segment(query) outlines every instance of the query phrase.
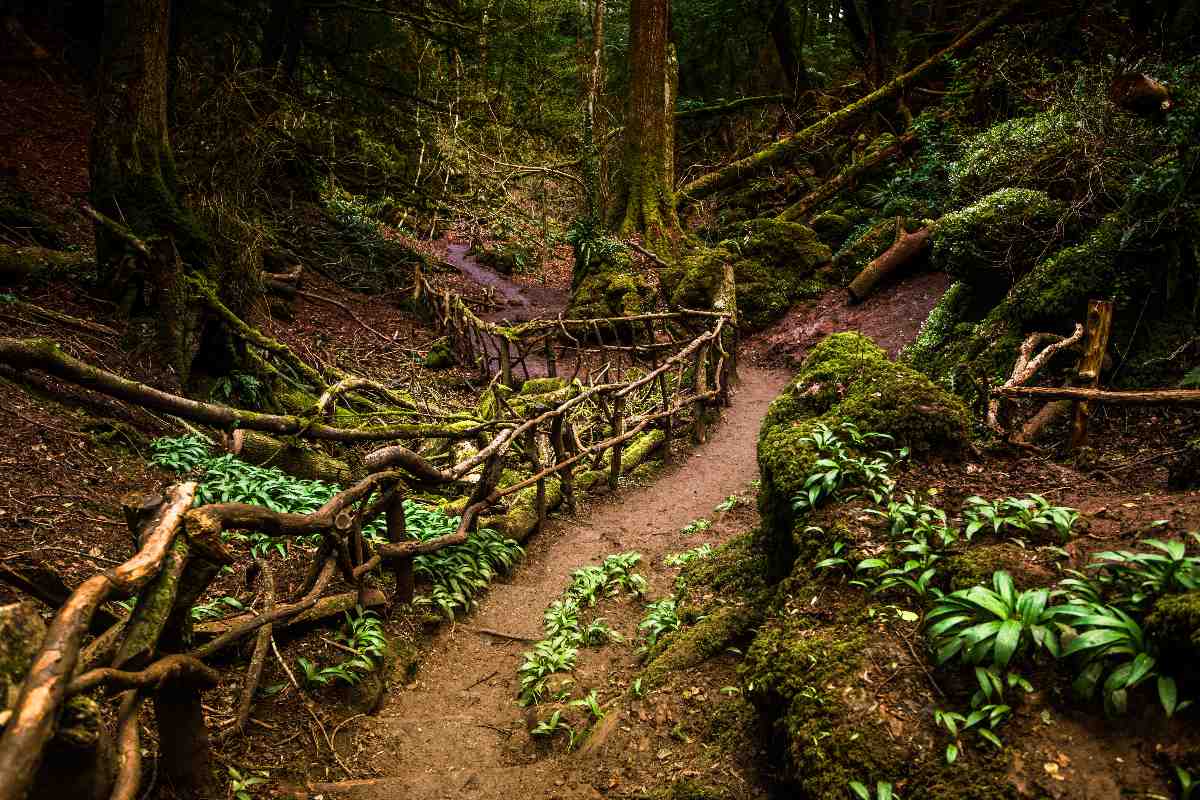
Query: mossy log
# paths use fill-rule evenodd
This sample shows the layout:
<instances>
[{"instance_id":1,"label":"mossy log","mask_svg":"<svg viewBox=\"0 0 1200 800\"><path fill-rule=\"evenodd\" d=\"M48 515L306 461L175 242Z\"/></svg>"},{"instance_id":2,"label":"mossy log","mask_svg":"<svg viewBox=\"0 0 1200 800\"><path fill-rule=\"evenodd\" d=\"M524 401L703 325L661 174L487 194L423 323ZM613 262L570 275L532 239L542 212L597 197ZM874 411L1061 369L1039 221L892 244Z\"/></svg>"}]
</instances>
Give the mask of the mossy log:
<instances>
[{"instance_id":1,"label":"mossy log","mask_svg":"<svg viewBox=\"0 0 1200 800\"><path fill-rule=\"evenodd\" d=\"M482 519L480 523L482 527L489 527L520 543L536 530L539 520L537 505L537 486L530 486L515 493L510 499L508 511L502 515ZM545 511L550 512L561 504L563 496L561 482L556 478L546 478L545 483Z\"/></svg>"},{"instance_id":2,"label":"mossy log","mask_svg":"<svg viewBox=\"0 0 1200 800\"><path fill-rule=\"evenodd\" d=\"M258 432L239 429L234 431L230 439L230 453L253 465L275 467L290 475L303 479L318 480L338 484L348 483L351 478L351 469L347 463L326 454L315 448L284 441Z\"/></svg>"},{"instance_id":3,"label":"mossy log","mask_svg":"<svg viewBox=\"0 0 1200 800\"><path fill-rule=\"evenodd\" d=\"M6 244L0 243L0 285L11 285L21 283L39 274L72 269L86 264L90 259L80 253L62 251L33 246L27 247L16 247Z\"/></svg>"},{"instance_id":4,"label":"mossy log","mask_svg":"<svg viewBox=\"0 0 1200 800\"><path fill-rule=\"evenodd\" d=\"M894 97L960 52L974 45L987 36L1000 21L1022 4L1023 0L1010 0L940 52L866 96L802 130L755 153L699 178L684 186L676 198L679 204L698 200L760 174L768 168L788 162L803 155L816 143L824 139L847 123L875 109L884 102Z\"/></svg>"},{"instance_id":5,"label":"mossy log","mask_svg":"<svg viewBox=\"0 0 1200 800\"><path fill-rule=\"evenodd\" d=\"M789 206L775 218L779 221L796 222L803 220L813 209L844 191L856 187L860 178L867 174L880 165L900 154L913 143L917 141L915 132L909 132L904 134L892 144L868 154L853 163L836 176L821 183L819 187Z\"/></svg>"},{"instance_id":6,"label":"mossy log","mask_svg":"<svg viewBox=\"0 0 1200 800\"><path fill-rule=\"evenodd\" d=\"M677 111L673 114L675 121L699 119L725 115L737 112L745 108L765 105L785 103L788 98L785 94L774 94L761 96L745 97L723 103Z\"/></svg>"}]
</instances>

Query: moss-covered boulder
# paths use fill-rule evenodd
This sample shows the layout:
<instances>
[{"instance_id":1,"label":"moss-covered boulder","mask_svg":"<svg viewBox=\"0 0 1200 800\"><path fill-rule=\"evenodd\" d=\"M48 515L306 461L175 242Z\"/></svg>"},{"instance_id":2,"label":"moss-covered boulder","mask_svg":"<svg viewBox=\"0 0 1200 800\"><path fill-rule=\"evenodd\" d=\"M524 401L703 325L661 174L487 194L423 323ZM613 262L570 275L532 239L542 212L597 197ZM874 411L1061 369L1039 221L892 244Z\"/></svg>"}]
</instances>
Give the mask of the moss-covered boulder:
<instances>
[{"instance_id":1,"label":"moss-covered boulder","mask_svg":"<svg viewBox=\"0 0 1200 800\"><path fill-rule=\"evenodd\" d=\"M426 368L435 370L446 369L458 363L458 359L448 339L444 337L433 342L422 362Z\"/></svg>"},{"instance_id":2,"label":"moss-covered boulder","mask_svg":"<svg viewBox=\"0 0 1200 800\"><path fill-rule=\"evenodd\" d=\"M1186 681L1194 687L1200 680L1200 590L1165 596L1157 600L1144 625L1147 636L1159 651L1164 673Z\"/></svg>"},{"instance_id":3,"label":"moss-covered boulder","mask_svg":"<svg viewBox=\"0 0 1200 800\"><path fill-rule=\"evenodd\" d=\"M1078 134L1076 115L1065 111L1048 111L1026 117L1018 117L1000 122L965 142L962 157L951 166L950 177L954 197L960 201L971 202L1003 187L1021 187L1055 191L1060 194L1071 190L1064 180L1074 173L1073 164L1081 159L1082 138Z\"/></svg>"},{"instance_id":4,"label":"moss-covered boulder","mask_svg":"<svg viewBox=\"0 0 1200 800\"><path fill-rule=\"evenodd\" d=\"M1006 289L1017 279L1028 272L1052 247L1052 243L1061 238L1068 213L1067 204L1054 200L1044 192L1028 189L1006 188L997 191L958 211L945 215L938 221L932 236L931 264L975 288L987 290Z\"/></svg>"},{"instance_id":5,"label":"moss-covered boulder","mask_svg":"<svg viewBox=\"0 0 1200 800\"><path fill-rule=\"evenodd\" d=\"M822 288L814 278L818 268L830 260L831 252L812 229L799 224L768 219L757 219L743 224L740 236L723 241L717 248L697 248L679 258L675 264L662 271L662 284L672 305L690 308L711 308L722 288L726 264L732 263L737 287L737 308L741 325L751 328L762 327L783 315L793 302Z\"/></svg>"},{"instance_id":6,"label":"moss-covered boulder","mask_svg":"<svg viewBox=\"0 0 1200 800\"><path fill-rule=\"evenodd\" d=\"M1132 263L1123 255L1122 240L1127 227L1120 213L1105 218L1077 244L1062 248L1039 263L1013 285L1010 291L995 304L994 295L973 298L964 290L957 290L934 310L944 317L936 322L937 336L929 324L905 359L953 389L973 405L981 405L988 387L1007 380L1024 336L1033 331L1068 333L1075 322L1084 320L1088 300L1095 298L1117 298L1119 322L1112 338L1119 341L1124 320L1118 309L1133 297L1144 298L1152 289L1154 270L1149 265Z\"/></svg>"},{"instance_id":7,"label":"moss-covered boulder","mask_svg":"<svg viewBox=\"0 0 1200 800\"><path fill-rule=\"evenodd\" d=\"M820 423L834 428L844 422L854 423L862 433L875 432L893 436L897 445L910 447L918 456L958 451L967 440L968 414L961 401L910 367L892 362L871 340L857 333L839 333L826 338L811 351L796 377L770 407L759 434L758 459L761 480L759 503L764 522L762 535L770 555L770 572L775 579L788 574L797 555L814 555L812 544L803 542L803 528L792 509L792 498L799 495L818 455L808 438Z\"/></svg>"},{"instance_id":8,"label":"moss-covered boulder","mask_svg":"<svg viewBox=\"0 0 1200 800\"><path fill-rule=\"evenodd\" d=\"M534 263L534 257L529 248L512 242L476 242L468 252L481 264L488 267L501 274L510 275L523 271Z\"/></svg>"},{"instance_id":9,"label":"moss-covered boulder","mask_svg":"<svg viewBox=\"0 0 1200 800\"><path fill-rule=\"evenodd\" d=\"M654 310L654 288L646 277L633 272L611 269L597 272L585 278L572 291L568 313L576 318L605 318L636 315Z\"/></svg>"},{"instance_id":10,"label":"moss-covered boulder","mask_svg":"<svg viewBox=\"0 0 1200 800\"><path fill-rule=\"evenodd\" d=\"M855 223L842 214L828 211L817 215L810 220L810 227L822 242L832 249L838 247L843 243L853 230Z\"/></svg>"}]
</instances>

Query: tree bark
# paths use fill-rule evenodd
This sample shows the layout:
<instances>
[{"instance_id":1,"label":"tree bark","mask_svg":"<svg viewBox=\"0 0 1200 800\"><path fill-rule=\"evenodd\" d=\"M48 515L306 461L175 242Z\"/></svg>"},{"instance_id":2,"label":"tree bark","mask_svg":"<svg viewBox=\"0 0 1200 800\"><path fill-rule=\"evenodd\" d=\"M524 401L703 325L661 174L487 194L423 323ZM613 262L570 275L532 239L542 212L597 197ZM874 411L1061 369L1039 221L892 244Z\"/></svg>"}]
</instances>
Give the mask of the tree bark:
<instances>
[{"instance_id":1,"label":"tree bark","mask_svg":"<svg viewBox=\"0 0 1200 800\"><path fill-rule=\"evenodd\" d=\"M803 59L802 42L799 48L795 39L791 12L787 0L775 0L774 7L768 25L776 51L790 94L791 101L795 103L800 93L810 88L807 71Z\"/></svg>"},{"instance_id":2,"label":"tree bark","mask_svg":"<svg viewBox=\"0 0 1200 800\"><path fill-rule=\"evenodd\" d=\"M1118 391L1072 387L1035 387L1016 386L996 388L993 392L1004 396L1015 397L1032 397L1047 400L1061 399L1123 405L1178 405L1195 406L1200 405L1200 390L1173 389Z\"/></svg>"},{"instance_id":3,"label":"tree bark","mask_svg":"<svg viewBox=\"0 0 1200 800\"><path fill-rule=\"evenodd\" d=\"M681 233L673 195L674 174L674 111L677 80L677 64L674 47L670 42L670 0L633 0L630 11L630 36L629 59L630 85L627 103L622 185L614 217L614 228L624 237L642 233L647 246L659 253L674 250L673 243Z\"/></svg>"}]
</instances>

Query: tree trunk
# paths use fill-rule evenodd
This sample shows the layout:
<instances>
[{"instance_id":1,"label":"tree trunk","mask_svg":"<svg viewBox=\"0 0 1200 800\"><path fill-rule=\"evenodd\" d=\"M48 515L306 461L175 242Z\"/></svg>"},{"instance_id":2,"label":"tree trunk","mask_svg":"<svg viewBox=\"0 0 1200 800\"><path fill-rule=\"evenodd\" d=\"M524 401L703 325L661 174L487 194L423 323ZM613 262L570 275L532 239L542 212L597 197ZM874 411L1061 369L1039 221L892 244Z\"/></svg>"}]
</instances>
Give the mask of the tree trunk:
<instances>
[{"instance_id":1,"label":"tree trunk","mask_svg":"<svg viewBox=\"0 0 1200 800\"><path fill-rule=\"evenodd\" d=\"M867 265L847 287L851 303L861 302L885 279L903 267L912 263L927 247L933 229L930 225L910 234L904 231L898 218L896 242L886 251Z\"/></svg>"},{"instance_id":2,"label":"tree trunk","mask_svg":"<svg viewBox=\"0 0 1200 800\"><path fill-rule=\"evenodd\" d=\"M806 68L803 61L802 50L797 47L793 31L792 16L787 0L776 0L773 12L768 24L777 55L789 89L792 103L796 102L800 93L810 88Z\"/></svg>"},{"instance_id":3,"label":"tree trunk","mask_svg":"<svg viewBox=\"0 0 1200 800\"><path fill-rule=\"evenodd\" d=\"M306 9L301 6L302 0L272 0L268 19L263 31L262 56L262 66L281 80L290 81L294 77L299 59L305 22Z\"/></svg>"},{"instance_id":4,"label":"tree trunk","mask_svg":"<svg viewBox=\"0 0 1200 800\"><path fill-rule=\"evenodd\" d=\"M597 142L601 134L597 126L598 118L597 112L603 86L603 55L605 0L592 0L592 36L585 67L587 71L587 94L585 104L584 135L584 147L582 170L585 186L586 215L598 223L603 219L603 209L600 178L601 173L600 152Z\"/></svg>"},{"instance_id":5,"label":"tree trunk","mask_svg":"<svg viewBox=\"0 0 1200 800\"><path fill-rule=\"evenodd\" d=\"M204 359L209 368L227 369L236 353L218 322L206 313L204 304L196 302L192 272L212 278L239 312L262 290L258 273L246 275L222 269L215 248L199 223L182 202L168 130L168 89L171 0L113 0L106 8L98 82L96 119L90 146L91 201L101 215L96 226L97 264L125 313L147 313L158 325L157 353L185 385L201 348L218 357Z\"/></svg>"},{"instance_id":6,"label":"tree trunk","mask_svg":"<svg viewBox=\"0 0 1200 800\"><path fill-rule=\"evenodd\" d=\"M649 248L658 252L670 252L680 232L673 194L674 172L674 110L677 79L677 62L670 38L670 0L633 0L630 13L631 25L629 54L630 82L626 118L623 185L615 211L614 226L622 236L642 233Z\"/></svg>"}]
</instances>

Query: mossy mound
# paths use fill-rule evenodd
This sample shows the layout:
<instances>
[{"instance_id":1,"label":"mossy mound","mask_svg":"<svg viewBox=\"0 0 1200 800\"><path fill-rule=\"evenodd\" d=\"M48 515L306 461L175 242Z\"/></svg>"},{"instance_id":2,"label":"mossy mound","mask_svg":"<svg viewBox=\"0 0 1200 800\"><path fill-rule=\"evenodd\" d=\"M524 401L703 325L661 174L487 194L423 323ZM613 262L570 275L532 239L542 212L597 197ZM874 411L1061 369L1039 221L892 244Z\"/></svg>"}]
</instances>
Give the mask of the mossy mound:
<instances>
[{"instance_id":1,"label":"mossy mound","mask_svg":"<svg viewBox=\"0 0 1200 800\"><path fill-rule=\"evenodd\" d=\"M435 370L446 369L451 367L458 363L458 359L448 339L444 337L432 343L422 363L426 368Z\"/></svg>"},{"instance_id":2,"label":"mossy mound","mask_svg":"<svg viewBox=\"0 0 1200 800\"><path fill-rule=\"evenodd\" d=\"M1122 255L1122 238L1126 227L1121 216L1116 213L1104 219L1078 244L1065 247L1041 262L1015 283L1010 291L978 320L971 311L979 306L961 289L943 299L934 313L942 316L933 327L927 324L916 346L906 354L906 359L964 397L971 405L981 404L988 385L998 385L1008 378L1023 338L1031 331L1068 333L1073 321L1083 320L1089 298L1117 297L1119 310L1130 297L1144 297L1152 288L1151 268L1130 263ZM1114 332L1113 340L1120 340L1119 330Z\"/></svg>"},{"instance_id":3,"label":"mossy mound","mask_svg":"<svg viewBox=\"0 0 1200 800\"><path fill-rule=\"evenodd\" d=\"M740 323L749 328L763 327L783 315L793 302L818 290L814 278L818 268L830 260L831 252L812 229L799 224L768 219L757 219L743 224L740 236L723 241L715 248L697 248L681 257L674 265L662 271L662 284L672 305L690 308L712 308L722 288L726 264L732 264L737 287L737 307Z\"/></svg>"},{"instance_id":4,"label":"mossy mound","mask_svg":"<svg viewBox=\"0 0 1200 800\"><path fill-rule=\"evenodd\" d=\"M636 273L614 269L609 269L596 272L582 279L572 292L568 313L576 318L605 318L636 315L653 310L655 291L648 279Z\"/></svg>"},{"instance_id":5,"label":"mossy mound","mask_svg":"<svg viewBox=\"0 0 1200 800\"><path fill-rule=\"evenodd\" d=\"M1002 542L991 544L974 544L960 553L954 554L945 559L942 571L948 578L947 591L955 591L978 585L990 585L995 571L1003 570L1009 573L1018 587L1023 589L1048 585L1054 582L1055 576L1028 559L1028 551L1014 543Z\"/></svg>"},{"instance_id":6,"label":"mossy mound","mask_svg":"<svg viewBox=\"0 0 1200 800\"><path fill-rule=\"evenodd\" d=\"M832 248L838 247L843 243L853 230L855 223L842 214L829 211L817 215L811 219L810 226L821 242Z\"/></svg>"},{"instance_id":7,"label":"mossy mound","mask_svg":"<svg viewBox=\"0 0 1200 800\"><path fill-rule=\"evenodd\" d=\"M764 625L752 643L739 670L743 685L750 688L751 701L775 724L772 739L782 751L786 772L801 797L830 798L847 796L848 782L870 776L894 776L903 773L907 755L894 743L872 712L876 704L870 688L861 681L869 628L860 621L818 626L802 615L786 615Z\"/></svg>"},{"instance_id":8,"label":"mossy mound","mask_svg":"<svg viewBox=\"0 0 1200 800\"><path fill-rule=\"evenodd\" d=\"M890 434L899 446L908 446L918 455L957 451L967 440L968 413L961 402L914 369L890 361L884 351L867 338L857 333L840 333L828 337L813 349L789 387L772 403L759 434L758 457L761 479L759 502L764 522L762 535L769 554L771 575L777 579L789 573L798 554L812 555L813 543L805 544L793 529L800 529L791 507L792 498L800 493L818 456L806 439L820 422L834 428L844 422L854 423L860 431Z\"/></svg>"},{"instance_id":9,"label":"mossy mound","mask_svg":"<svg viewBox=\"0 0 1200 800\"><path fill-rule=\"evenodd\" d=\"M476 242L468 251L479 263L499 273L507 275L521 272L534 263L534 257L529 248L510 242L492 242L482 243Z\"/></svg>"},{"instance_id":10,"label":"mossy mound","mask_svg":"<svg viewBox=\"0 0 1200 800\"><path fill-rule=\"evenodd\" d=\"M1006 289L1017 279L1028 272L1060 236L1062 222L1068 215L1067 205L1038 190L1007 188L989 194L975 203L941 218L933 231L931 261L933 266L976 288L985 289Z\"/></svg>"},{"instance_id":11,"label":"mossy mound","mask_svg":"<svg viewBox=\"0 0 1200 800\"><path fill-rule=\"evenodd\" d=\"M1158 649L1165 673L1186 681L1193 686L1200 681L1200 590L1165 596L1157 600L1151 613L1147 616L1144 626L1146 634Z\"/></svg>"}]
</instances>

